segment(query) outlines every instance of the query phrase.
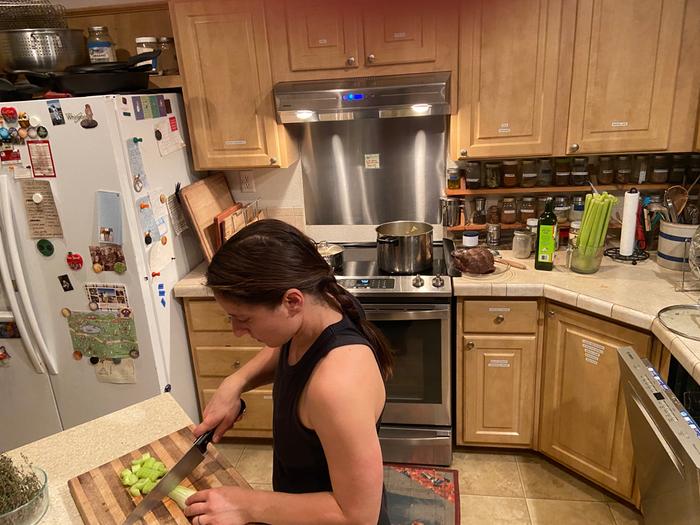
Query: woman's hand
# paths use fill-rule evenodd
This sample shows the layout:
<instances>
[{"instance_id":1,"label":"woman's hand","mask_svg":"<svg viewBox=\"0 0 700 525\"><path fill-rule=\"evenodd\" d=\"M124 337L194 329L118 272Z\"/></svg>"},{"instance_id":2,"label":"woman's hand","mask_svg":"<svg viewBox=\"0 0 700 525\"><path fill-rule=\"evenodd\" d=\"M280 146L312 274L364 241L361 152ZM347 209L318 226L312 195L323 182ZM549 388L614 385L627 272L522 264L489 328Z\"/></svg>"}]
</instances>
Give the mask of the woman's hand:
<instances>
[{"instance_id":1,"label":"woman's hand","mask_svg":"<svg viewBox=\"0 0 700 525\"><path fill-rule=\"evenodd\" d=\"M241 405L240 392L231 376L223 381L207 405L204 411L202 423L196 426L193 431L196 437L213 428L216 428L212 441L217 444L225 432L229 430L242 416L240 412Z\"/></svg>"},{"instance_id":2,"label":"woman's hand","mask_svg":"<svg viewBox=\"0 0 700 525\"><path fill-rule=\"evenodd\" d=\"M187 506L184 511L185 516L192 518L193 525L244 525L254 520L245 510L245 502L250 500L251 490L238 487L220 487L198 491L186 500Z\"/></svg>"}]
</instances>

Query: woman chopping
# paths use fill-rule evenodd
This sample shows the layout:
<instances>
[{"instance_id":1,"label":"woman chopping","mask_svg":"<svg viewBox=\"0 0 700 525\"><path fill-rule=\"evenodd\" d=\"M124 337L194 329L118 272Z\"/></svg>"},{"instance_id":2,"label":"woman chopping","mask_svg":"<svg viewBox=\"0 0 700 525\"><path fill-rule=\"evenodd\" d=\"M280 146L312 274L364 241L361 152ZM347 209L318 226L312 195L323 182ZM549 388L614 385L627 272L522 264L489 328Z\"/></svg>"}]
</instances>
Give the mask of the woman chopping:
<instances>
[{"instance_id":1,"label":"woman chopping","mask_svg":"<svg viewBox=\"0 0 700 525\"><path fill-rule=\"evenodd\" d=\"M319 253L313 241L285 222L267 219L250 224L232 237L215 255L207 270L207 282L220 306L229 314L234 334L239 337L248 334L266 346L241 369L225 379L205 408L203 422L194 429L196 437L213 428L215 444L233 426L243 392L273 382L273 492L226 487L198 491L187 500L186 516L193 517L193 525L261 523L278 524L389 524L384 492L382 456L377 433L386 397L384 383L391 373L392 357L383 336L365 319L360 304L337 283L332 271Z\"/></svg>"}]
</instances>

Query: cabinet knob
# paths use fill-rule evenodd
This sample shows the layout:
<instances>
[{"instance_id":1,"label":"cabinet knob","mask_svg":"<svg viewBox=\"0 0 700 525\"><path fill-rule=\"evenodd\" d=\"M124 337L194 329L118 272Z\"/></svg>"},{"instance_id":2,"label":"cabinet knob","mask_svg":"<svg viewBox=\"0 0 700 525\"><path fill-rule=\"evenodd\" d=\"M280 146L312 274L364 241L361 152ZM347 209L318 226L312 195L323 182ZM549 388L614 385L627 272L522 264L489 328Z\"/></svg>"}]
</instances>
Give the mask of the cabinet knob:
<instances>
[{"instance_id":1,"label":"cabinet knob","mask_svg":"<svg viewBox=\"0 0 700 525\"><path fill-rule=\"evenodd\" d=\"M475 346L475 344L473 341L469 341L465 344L465 348L468 350L472 350Z\"/></svg>"},{"instance_id":2,"label":"cabinet knob","mask_svg":"<svg viewBox=\"0 0 700 525\"><path fill-rule=\"evenodd\" d=\"M553 317L555 316L555 312L551 310L547 312L548 317Z\"/></svg>"},{"instance_id":3,"label":"cabinet knob","mask_svg":"<svg viewBox=\"0 0 700 525\"><path fill-rule=\"evenodd\" d=\"M468 150L466 148L462 148L464 149L461 149L459 153L460 153L460 157L466 157L468 153Z\"/></svg>"},{"instance_id":4,"label":"cabinet knob","mask_svg":"<svg viewBox=\"0 0 700 525\"><path fill-rule=\"evenodd\" d=\"M356 58L353 56L351 56L347 58L346 63L349 66L354 66L356 63Z\"/></svg>"},{"instance_id":5,"label":"cabinet knob","mask_svg":"<svg viewBox=\"0 0 700 525\"><path fill-rule=\"evenodd\" d=\"M580 149L580 145L576 143L574 143L570 145L570 152L572 152L572 153L576 152Z\"/></svg>"},{"instance_id":6,"label":"cabinet knob","mask_svg":"<svg viewBox=\"0 0 700 525\"><path fill-rule=\"evenodd\" d=\"M231 366L231 368L236 369L240 368L241 365L240 360L236 360Z\"/></svg>"},{"instance_id":7,"label":"cabinet knob","mask_svg":"<svg viewBox=\"0 0 700 525\"><path fill-rule=\"evenodd\" d=\"M372 64L373 63L376 61L376 56L372 53L368 55L367 58L368 63Z\"/></svg>"},{"instance_id":8,"label":"cabinet knob","mask_svg":"<svg viewBox=\"0 0 700 525\"><path fill-rule=\"evenodd\" d=\"M496 324L500 324L504 322L505 318L504 316L499 314L499 316L498 314L494 320L494 321Z\"/></svg>"},{"instance_id":9,"label":"cabinet knob","mask_svg":"<svg viewBox=\"0 0 700 525\"><path fill-rule=\"evenodd\" d=\"M273 165L277 164L278 162L276 158L275 157L271 157L270 160L270 164Z\"/></svg>"}]
</instances>

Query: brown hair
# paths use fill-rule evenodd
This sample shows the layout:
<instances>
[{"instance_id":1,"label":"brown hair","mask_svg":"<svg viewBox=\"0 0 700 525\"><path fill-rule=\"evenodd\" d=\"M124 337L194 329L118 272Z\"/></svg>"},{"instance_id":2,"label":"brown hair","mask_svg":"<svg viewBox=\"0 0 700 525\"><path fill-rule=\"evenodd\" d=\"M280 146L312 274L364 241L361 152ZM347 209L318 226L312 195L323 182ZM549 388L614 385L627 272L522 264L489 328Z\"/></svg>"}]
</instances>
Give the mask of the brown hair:
<instances>
[{"instance_id":1,"label":"brown hair","mask_svg":"<svg viewBox=\"0 0 700 525\"><path fill-rule=\"evenodd\" d=\"M365 318L358 301L338 284L332 270L317 250L315 242L293 226L278 220L266 219L250 224L234 235L217 251L207 269L207 285L222 295L236 302L274 307L280 304L287 290L294 288L322 299L332 307L338 308L353 321L369 342L375 353L382 376L386 381L391 375L393 357L386 340L379 330Z\"/></svg>"}]
</instances>

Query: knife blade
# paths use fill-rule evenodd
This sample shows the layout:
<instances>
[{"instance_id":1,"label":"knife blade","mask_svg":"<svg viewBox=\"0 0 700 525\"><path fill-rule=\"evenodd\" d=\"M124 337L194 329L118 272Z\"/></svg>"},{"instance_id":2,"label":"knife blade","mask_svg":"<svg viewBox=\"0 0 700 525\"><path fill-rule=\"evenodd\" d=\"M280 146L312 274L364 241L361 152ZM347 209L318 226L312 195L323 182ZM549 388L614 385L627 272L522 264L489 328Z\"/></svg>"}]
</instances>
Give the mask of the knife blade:
<instances>
[{"instance_id":1,"label":"knife blade","mask_svg":"<svg viewBox=\"0 0 700 525\"><path fill-rule=\"evenodd\" d=\"M189 451L172 467L153 489L136 507L128 516L123 525L133 525L140 521L146 514L158 506L165 497L204 460L207 450L207 446L211 441L213 437L215 429L211 429L206 432L196 439ZM241 398L241 406L236 421L242 416L246 409L245 401Z\"/></svg>"}]
</instances>

